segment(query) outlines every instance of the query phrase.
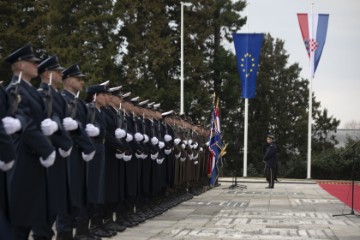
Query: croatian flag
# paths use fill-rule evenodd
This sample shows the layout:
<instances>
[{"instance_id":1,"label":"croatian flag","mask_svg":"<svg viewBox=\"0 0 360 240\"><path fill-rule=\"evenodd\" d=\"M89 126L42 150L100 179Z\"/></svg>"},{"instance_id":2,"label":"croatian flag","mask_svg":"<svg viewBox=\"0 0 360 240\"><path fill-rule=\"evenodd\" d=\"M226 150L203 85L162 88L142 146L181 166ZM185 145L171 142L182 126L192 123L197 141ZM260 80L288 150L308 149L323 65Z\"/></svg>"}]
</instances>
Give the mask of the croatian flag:
<instances>
[{"instance_id":1,"label":"croatian flag","mask_svg":"<svg viewBox=\"0 0 360 240\"><path fill-rule=\"evenodd\" d=\"M310 59L310 69L311 77L314 78L315 72L317 68L325 44L328 22L329 14L307 14L301 13L297 14L300 27L303 39L308 55Z\"/></svg>"}]
</instances>

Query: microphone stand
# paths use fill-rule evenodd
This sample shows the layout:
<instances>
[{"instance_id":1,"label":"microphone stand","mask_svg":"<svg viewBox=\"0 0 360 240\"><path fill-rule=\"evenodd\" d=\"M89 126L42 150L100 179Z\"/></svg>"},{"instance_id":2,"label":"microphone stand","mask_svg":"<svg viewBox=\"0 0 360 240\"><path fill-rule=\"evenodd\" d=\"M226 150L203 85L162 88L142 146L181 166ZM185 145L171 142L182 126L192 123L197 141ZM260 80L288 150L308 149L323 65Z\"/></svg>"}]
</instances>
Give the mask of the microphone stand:
<instances>
[{"instance_id":1,"label":"microphone stand","mask_svg":"<svg viewBox=\"0 0 360 240\"><path fill-rule=\"evenodd\" d=\"M232 179L232 185L228 188L231 189L240 188L241 190L246 189L247 189L247 186L245 185L238 184L237 177L237 175L236 166L234 166L233 174ZM244 152L242 151L244 150L240 150L240 153ZM235 163L235 160L234 161Z\"/></svg>"}]
</instances>

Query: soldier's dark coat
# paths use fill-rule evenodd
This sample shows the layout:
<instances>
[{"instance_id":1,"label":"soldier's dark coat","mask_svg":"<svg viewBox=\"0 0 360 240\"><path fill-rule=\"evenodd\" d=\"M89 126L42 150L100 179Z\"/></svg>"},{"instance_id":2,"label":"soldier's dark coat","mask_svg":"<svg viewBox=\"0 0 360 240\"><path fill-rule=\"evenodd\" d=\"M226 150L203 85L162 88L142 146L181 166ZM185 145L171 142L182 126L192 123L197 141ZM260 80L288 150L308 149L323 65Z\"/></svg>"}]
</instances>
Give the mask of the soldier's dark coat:
<instances>
[{"instance_id":1,"label":"soldier's dark coat","mask_svg":"<svg viewBox=\"0 0 360 240\"><path fill-rule=\"evenodd\" d=\"M7 135L3 126L1 119L8 115L8 111L10 104L8 95L4 88L0 84L0 160L6 163L10 161L15 160L16 155L15 150L11 137ZM6 173L0 170L0 216L2 213L4 218L8 219L8 201Z\"/></svg>"},{"instance_id":2,"label":"soldier's dark coat","mask_svg":"<svg viewBox=\"0 0 360 240\"><path fill-rule=\"evenodd\" d=\"M82 152L89 154L96 150L91 140L87 134L84 129L87 123L87 108L83 100L75 98L75 95L66 90L62 91L62 95L69 106L72 106L75 101L76 106L76 110L74 118L77 122L78 120L79 127L78 129L70 132L70 136L72 137L74 143L72 151L69 160L68 168L70 187L71 202L73 206L77 207L81 207L85 205L86 201L86 163L82 157ZM73 107L70 107L69 110L68 116L72 116Z\"/></svg>"},{"instance_id":3,"label":"soldier's dark coat","mask_svg":"<svg viewBox=\"0 0 360 240\"><path fill-rule=\"evenodd\" d=\"M22 130L21 134L16 134L15 140L17 155L14 166L8 174L9 180L9 206L11 221L12 225L19 226L34 226L47 224L49 215L49 211L46 183L47 183L46 168L41 165L39 158L45 159L55 150L48 139L42 133L40 127L41 121L44 120L45 115L44 111L45 107L43 99L33 86L22 80L19 86L19 93L21 97L18 107L26 119L26 124L22 124ZM9 85L7 92L12 91L13 85ZM18 77L13 76L12 81L16 82Z\"/></svg>"},{"instance_id":4,"label":"soldier's dark coat","mask_svg":"<svg viewBox=\"0 0 360 240\"><path fill-rule=\"evenodd\" d=\"M105 202L105 157L105 146L104 148L106 129L106 124L101 111L95 108L94 107L95 115L95 121L93 124L100 129L100 134L95 137L91 137L91 141L92 140L95 147L96 151L95 155L93 159L87 163L87 197L88 203L97 204L104 204ZM93 113L89 112L90 116Z\"/></svg>"},{"instance_id":5,"label":"soldier's dark coat","mask_svg":"<svg viewBox=\"0 0 360 240\"><path fill-rule=\"evenodd\" d=\"M70 136L66 130L62 128L62 119L66 118L67 110L67 105L64 99L60 93L52 88L49 92L49 86L45 83L41 83L38 91L40 92L46 103L46 105L52 103L52 108L51 119L56 122L57 122L59 126L59 130L50 137L52 144L57 150L55 162L53 166L48 169L48 190L50 203L50 207L53 214L63 213L69 213L71 205L70 200L69 186L68 179L67 167L68 163L67 158L62 157L59 152L59 148L65 151L67 151L73 146L73 142ZM49 101L49 98L52 98L52 101Z\"/></svg>"}]
</instances>

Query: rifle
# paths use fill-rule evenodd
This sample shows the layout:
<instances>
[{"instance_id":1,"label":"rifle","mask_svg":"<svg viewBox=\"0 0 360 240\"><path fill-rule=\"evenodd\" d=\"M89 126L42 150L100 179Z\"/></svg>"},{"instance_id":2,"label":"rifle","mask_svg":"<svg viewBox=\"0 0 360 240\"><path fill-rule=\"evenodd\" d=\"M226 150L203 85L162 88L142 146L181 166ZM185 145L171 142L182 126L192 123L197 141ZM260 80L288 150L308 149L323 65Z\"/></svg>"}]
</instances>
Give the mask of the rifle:
<instances>
[{"instance_id":1,"label":"rifle","mask_svg":"<svg viewBox=\"0 0 360 240\"><path fill-rule=\"evenodd\" d=\"M117 127L121 129L122 129L123 125L123 114L122 116L120 109L121 111L121 102L119 108L117 111Z\"/></svg>"},{"instance_id":2,"label":"rifle","mask_svg":"<svg viewBox=\"0 0 360 240\"><path fill-rule=\"evenodd\" d=\"M89 117L90 115L89 123L93 124L95 122L96 112L95 102L96 100L97 94L95 94L93 100L89 105L90 114Z\"/></svg>"},{"instance_id":3,"label":"rifle","mask_svg":"<svg viewBox=\"0 0 360 240\"><path fill-rule=\"evenodd\" d=\"M48 86L48 90L45 96L45 97L47 104L47 118L50 118L52 114L53 103L52 88L52 73L50 73L50 77Z\"/></svg>"},{"instance_id":4,"label":"rifle","mask_svg":"<svg viewBox=\"0 0 360 240\"><path fill-rule=\"evenodd\" d=\"M18 81L11 83L14 87L15 88L11 88L9 95L10 95L10 103L11 101L10 107L10 111L9 109L10 115L14 115L18 108L18 105L21 99L21 97L19 94L19 85L21 81L22 77L22 73L21 71L18 77Z\"/></svg>"},{"instance_id":5,"label":"rifle","mask_svg":"<svg viewBox=\"0 0 360 240\"><path fill-rule=\"evenodd\" d=\"M73 120L75 118L77 111L77 100L79 96L80 91L78 91L75 97L72 102L69 103L69 109L71 110L70 112L70 116Z\"/></svg>"}]
</instances>

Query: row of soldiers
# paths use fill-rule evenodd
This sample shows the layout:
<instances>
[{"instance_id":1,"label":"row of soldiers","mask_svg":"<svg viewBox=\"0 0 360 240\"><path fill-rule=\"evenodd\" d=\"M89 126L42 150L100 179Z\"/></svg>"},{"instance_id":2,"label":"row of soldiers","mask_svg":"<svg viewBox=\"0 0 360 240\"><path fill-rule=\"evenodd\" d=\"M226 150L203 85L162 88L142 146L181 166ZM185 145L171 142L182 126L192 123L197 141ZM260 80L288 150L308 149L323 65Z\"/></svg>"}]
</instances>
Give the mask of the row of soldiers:
<instances>
[{"instance_id":1,"label":"row of soldiers","mask_svg":"<svg viewBox=\"0 0 360 240\"><path fill-rule=\"evenodd\" d=\"M173 111L161 113L159 104L146 100L141 102L138 97L131 98L129 93L124 93L121 86L109 88L109 82L87 87L85 101L78 96L83 89L85 77L77 64L64 68L60 65L56 54L42 61L34 56L32 44L27 44L6 57L5 61L11 65L13 76L9 85L5 88L0 87L0 170L0 239L28 239L31 232L34 239L53 239L53 224L57 230L56 239L73 239L90 240L111 237L121 232L161 213L196 194L200 194L207 183L208 153L207 143L209 131L175 115ZM39 76L42 81L38 90L31 84L31 80Z\"/></svg>"}]
</instances>

